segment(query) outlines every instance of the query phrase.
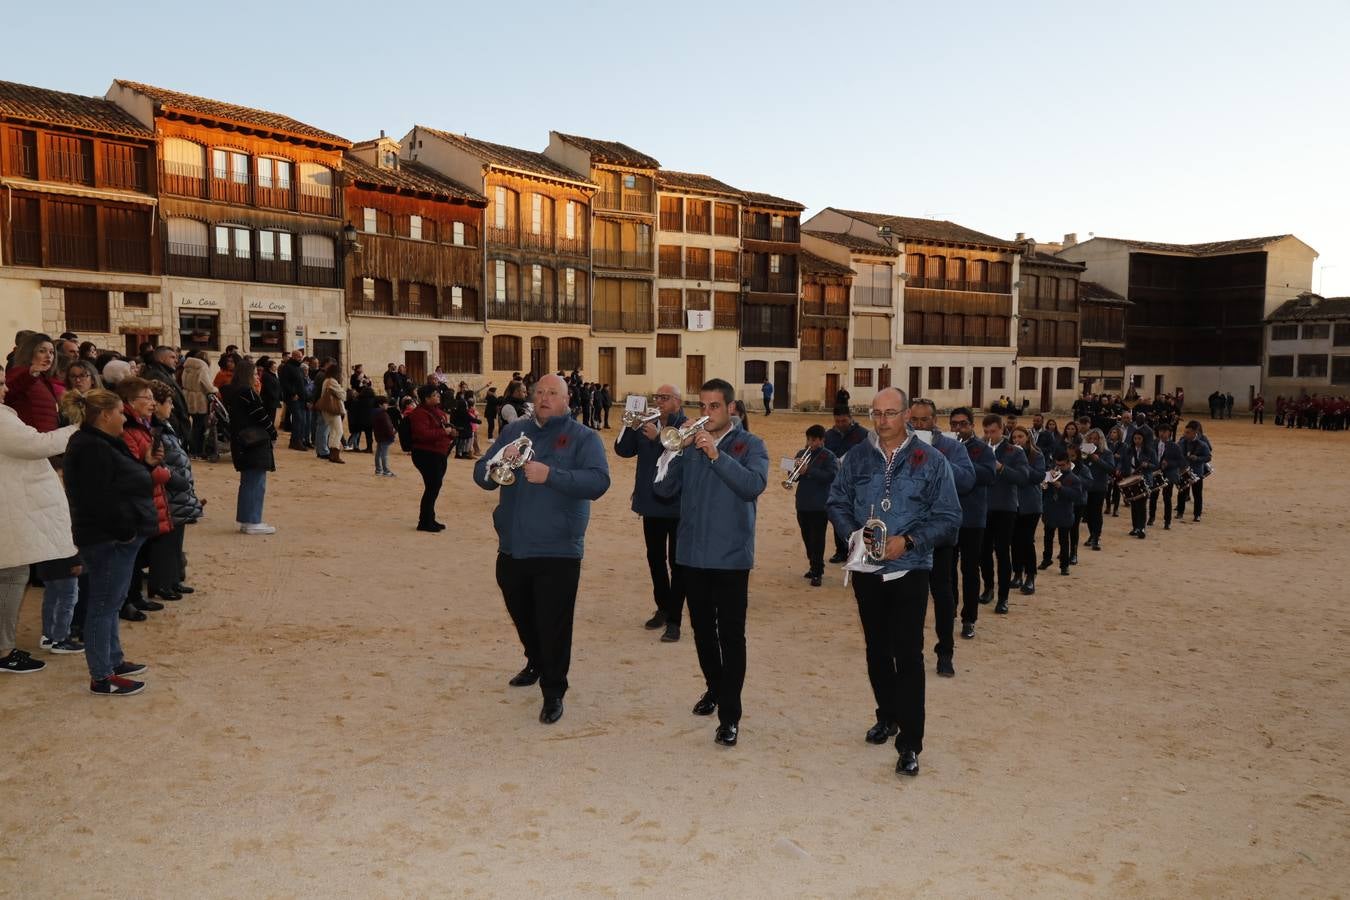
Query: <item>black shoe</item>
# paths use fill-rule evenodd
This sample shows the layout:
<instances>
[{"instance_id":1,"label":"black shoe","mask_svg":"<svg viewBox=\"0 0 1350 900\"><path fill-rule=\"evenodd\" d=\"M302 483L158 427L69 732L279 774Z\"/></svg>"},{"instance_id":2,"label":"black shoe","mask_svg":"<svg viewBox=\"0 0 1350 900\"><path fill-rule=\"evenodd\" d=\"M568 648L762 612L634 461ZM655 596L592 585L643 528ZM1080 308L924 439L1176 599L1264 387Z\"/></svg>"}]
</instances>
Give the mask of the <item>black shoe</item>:
<instances>
[{"instance_id":1,"label":"black shoe","mask_svg":"<svg viewBox=\"0 0 1350 900\"><path fill-rule=\"evenodd\" d=\"M432 533L438 533L442 530L431 524L419 523L416 528L416 531Z\"/></svg>"},{"instance_id":2,"label":"black shoe","mask_svg":"<svg viewBox=\"0 0 1350 900\"><path fill-rule=\"evenodd\" d=\"M810 581L811 586L816 587L820 587L822 584L822 577L819 575L812 575Z\"/></svg>"},{"instance_id":3,"label":"black shoe","mask_svg":"<svg viewBox=\"0 0 1350 900\"><path fill-rule=\"evenodd\" d=\"M714 740L717 744L728 747L732 747L736 746L738 739L738 723L720 724L716 731Z\"/></svg>"},{"instance_id":4,"label":"black shoe","mask_svg":"<svg viewBox=\"0 0 1350 900\"><path fill-rule=\"evenodd\" d=\"M1101 551L1100 540L1096 540L1089 543L1088 545L1092 550L1097 551Z\"/></svg>"},{"instance_id":5,"label":"black shoe","mask_svg":"<svg viewBox=\"0 0 1350 900\"><path fill-rule=\"evenodd\" d=\"M176 601L181 600L183 595L175 591L154 591L151 596L168 601Z\"/></svg>"},{"instance_id":6,"label":"black shoe","mask_svg":"<svg viewBox=\"0 0 1350 900\"><path fill-rule=\"evenodd\" d=\"M965 639L973 639L975 636L975 627L973 623L963 623L961 631L961 637Z\"/></svg>"},{"instance_id":7,"label":"black shoe","mask_svg":"<svg viewBox=\"0 0 1350 900\"><path fill-rule=\"evenodd\" d=\"M1058 573L1062 576L1066 576L1070 575L1070 568L1066 565L1060 567L1060 572Z\"/></svg>"},{"instance_id":8,"label":"black shoe","mask_svg":"<svg viewBox=\"0 0 1350 900\"><path fill-rule=\"evenodd\" d=\"M1010 589L1017 589L1021 588L1023 584L1023 580L1021 575L1017 575L1011 579L1009 585Z\"/></svg>"},{"instance_id":9,"label":"black shoe","mask_svg":"<svg viewBox=\"0 0 1350 900\"><path fill-rule=\"evenodd\" d=\"M124 604L119 612L119 616L122 620L139 622L147 619L145 613L140 611L130 604Z\"/></svg>"},{"instance_id":10,"label":"black shoe","mask_svg":"<svg viewBox=\"0 0 1350 900\"><path fill-rule=\"evenodd\" d=\"M1028 596L1035 594L1036 588L1036 583L1034 578L1028 578L1020 590L1021 594Z\"/></svg>"},{"instance_id":11,"label":"black shoe","mask_svg":"<svg viewBox=\"0 0 1350 900\"><path fill-rule=\"evenodd\" d=\"M164 609L164 605L153 600L138 598L132 599L131 604L134 608L143 612L152 611L160 611Z\"/></svg>"},{"instance_id":12,"label":"black shoe","mask_svg":"<svg viewBox=\"0 0 1350 900\"><path fill-rule=\"evenodd\" d=\"M846 562L847 558L846 554L836 553L829 560L829 564L840 564Z\"/></svg>"},{"instance_id":13,"label":"black shoe","mask_svg":"<svg viewBox=\"0 0 1350 900\"><path fill-rule=\"evenodd\" d=\"M808 571L801 576L805 579L810 579L816 577L814 571Z\"/></svg>"},{"instance_id":14,"label":"black shoe","mask_svg":"<svg viewBox=\"0 0 1350 900\"><path fill-rule=\"evenodd\" d=\"M644 627L649 630L654 630L665 625L666 619L665 613L659 609L644 623Z\"/></svg>"},{"instance_id":15,"label":"black shoe","mask_svg":"<svg viewBox=\"0 0 1350 900\"><path fill-rule=\"evenodd\" d=\"M1044 570L1048 568L1052 565L1052 560L1049 558L1043 558L1040 563L1038 567L1039 570Z\"/></svg>"},{"instance_id":16,"label":"black shoe","mask_svg":"<svg viewBox=\"0 0 1350 900\"><path fill-rule=\"evenodd\" d=\"M980 604L987 604L993 601L994 597L994 588L989 586L983 593L979 595L978 600Z\"/></svg>"},{"instance_id":17,"label":"black shoe","mask_svg":"<svg viewBox=\"0 0 1350 900\"><path fill-rule=\"evenodd\" d=\"M442 531L447 530L448 526L446 524L436 521L431 522L431 526L434 530L438 532Z\"/></svg>"},{"instance_id":18,"label":"black shoe","mask_svg":"<svg viewBox=\"0 0 1350 900\"><path fill-rule=\"evenodd\" d=\"M186 585L178 584L179 585L174 585L173 590L180 595L189 595L195 593L195 589Z\"/></svg>"},{"instance_id":19,"label":"black shoe","mask_svg":"<svg viewBox=\"0 0 1350 900\"><path fill-rule=\"evenodd\" d=\"M1008 602L1007 598L1000 598L995 606L994 610L996 614L1007 614L1009 611Z\"/></svg>"},{"instance_id":20,"label":"black shoe","mask_svg":"<svg viewBox=\"0 0 1350 900\"><path fill-rule=\"evenodd\" d=\"M1137 538L1142 539L1146 539L1146 532L1141 529L1136 535Z\"/></svg>"},{"instance_id":21,"label":"black shoe","mask_svg":"<svg viewBox=\"0 0 1350 900\"><path fill-rule=\"evenodd\" d=\"M898 726L894 723L887 723L879 721L865 734L865 739L869 744L880 745L886 743L888 739L894 736L898 733Z\"/></svg>"},{"instance_id":22,"label":"black shoe","mask_svg":"<svg viewBox=\"0 0 1350 900\"><path fill-rule=\"evenodd\" d=\"M671 643L679 641L681 635L680 630L680 626L675 624L667 624L665 630L660 639L663 642Z\"/></svg>"},{"instance_id":23,"label":"black shoe","mask_svg":"<svg viewBox=\"0 0 1350 900\"><path fill-rule=\"evenodd\" d=\"M539 721L544 724L554 724L563 717L564 705L561 698L544 699L539 717Z\"/></svg>"},{"instance_id":24,"label":"black shoe","mask_svg":"<svg viewBox=\"0 0 1350 900\"><path fill-rule=\"evenodd\" d=\"M917 760L917 754L911 750L904 750L901 753L895 769L896 773L912 777L919 775L919 766Z\"/></svg>"},{"instance_id":25,"label":"black shoe","mask_svg":"<svg viewBox=\"0 0 1350 900\"><path fill-rule=\"evenodd\" d=\"M1076 552L1070 556L1069 562L1070 566L1078 564L1078 558Z\"/></svg>"},{"instance_id":26,"label":"black shoe","mask_svg":"<svg viewBox=\"0 0 1350 900\"><path fill-rule=\"evenodd\" d=\"M13 674L29 674L46 669L46 662L32 659L31 655L25 651L14 648L5 656L0 658L0 672L5 672Z\"/></svg>"},{"instance_id":27,"label":"black shoe","mask_svg":"<svg viewBox=\"0 0 1350 900\"><path fill-rule=\"evenodd\" d=\"M538 682L540 676L538 671L528 665L510 679L508 683L510 686L519 687L531 686Z\"/></svg>"},{"instance_id":28,"label":"black shoe","mask_svg":"<svg viewBox=\"0 0 1350 900\"><path fill-rule=\"evenodd\" d=\"M125 660L114 668L112 674L118 677L128 677L142 674L146 672L148 668L147 665L130 662Z\"/></svg>"},{"instance_id":29,"label":"black shoe","mask_svg":"<svg viewBox=\"0 0 1350 900\"><path fill-rule=\"evenodd\" d=\"M951 659L940 657L937 662L936 671L939 676L948 677L955 677L955 670Z\"/></svg>"},{"instance_id":30,"label":"black shoe","mask_svg":"<svg viewBox=\"0 0 1350 900\"><path fill-rule=\"evenodd\" d=\"M1168 522L1163 525L1163 530L1170 530L1171 524L1172 523Z\"/></svg>"},{"instance_id":31,"label":"black shoe","mask_svg":"<svg viewBox=\"0 0 1350 900\"><path fill-rule=\"evenodd\" d=\"M1133 537L1138 535L1139 531L1137 528L1132 528L1128 534Z\"/></svg>"},{"instance_id":32,"label":"black shoe","mask_svg":"<svg viewBox=\"0 0 1350 900\"><path fill-rule=\"evenodd\" d=\"M1114 517L1119 517L1119 515L1118 508L1111 512L1111 516Z\"/></svg>"},{"instance_id":33,"label":"black shoe","mask_svg":"<svg viewBox=\"0 0 1350 900\"><path fill-rule=\"evenodd\" d=\"M1155 526L1155 519L1151 517L1146 522L1146 526L1151 527Z\"/></svg>"},{"instance_id":34,"label":"black shoe","mask_svg":"<svg viewBox=\"0 0 1350 900\"><path fill-rule=\"evenodd\" d=\"M1200 521L1201 517L1200 515L1196 515L1193 519L1193 523L1197 523Z\"/></svg>"},{"instance_id":35,"label":"black shoe","mask_svg":"<svg viewBox=\"0 0 1350 900\"><path fill-rule=\"evenodd\" d=\"M712 714L716 711L717 703L711 691L704 693L694 706L692 711L694 715L703 716L707 716Z\"/></svg>"}]
</instances>

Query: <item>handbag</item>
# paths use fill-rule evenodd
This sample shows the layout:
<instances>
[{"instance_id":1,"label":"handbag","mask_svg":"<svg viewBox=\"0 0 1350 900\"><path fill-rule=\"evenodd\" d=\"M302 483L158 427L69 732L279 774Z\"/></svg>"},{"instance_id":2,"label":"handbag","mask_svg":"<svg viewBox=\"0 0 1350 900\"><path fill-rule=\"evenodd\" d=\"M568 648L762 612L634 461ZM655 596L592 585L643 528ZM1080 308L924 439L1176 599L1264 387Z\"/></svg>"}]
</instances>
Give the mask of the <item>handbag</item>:
<instances>
[{"instance_id":1,"label":"handbag","mask_svg":"<svg viewBox=\"0 0 1350 900\"><path fill-rule=\"evenodd\" d=\"M341 415L343 412L342 403L334 393L324 390L321 394L317 407L322 414L329 415Z\"/></svg>"},{"instance_id":2,"label":"handbag","mask_svg":"<svg viewBox=\"0 0 1350 900\"><path fill-rule=\"evenodd\" d=\"M255 425L248 425L239 430L238 441L243 450L253 450L271 442L271 436L265 428Z\"/></svg>"}]
</instances>

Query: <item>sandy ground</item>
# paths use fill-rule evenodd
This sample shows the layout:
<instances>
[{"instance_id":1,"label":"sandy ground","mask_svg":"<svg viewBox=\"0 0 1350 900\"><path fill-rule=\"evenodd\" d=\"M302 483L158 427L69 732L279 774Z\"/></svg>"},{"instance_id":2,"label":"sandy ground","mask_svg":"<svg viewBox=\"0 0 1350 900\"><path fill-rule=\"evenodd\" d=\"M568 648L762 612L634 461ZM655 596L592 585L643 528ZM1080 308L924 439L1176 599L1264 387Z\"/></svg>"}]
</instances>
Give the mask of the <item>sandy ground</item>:
<instances>
[{"instance_id":1,"label":"sandy ground","mask_svg":"<svg viewBox=\"0 0 1350 900\"><path fill-rule=\"evenodd\" d=\"M1086 552L1071 578L1045 577L1035 598L1015 598L1010 617L983 616L976 641L958 641L955 680L928 678L928 736L918 779L894 776L895 751L862 742L873 715L854 600L838 580L809 589L789 493L773 482L761 500L748 632L750 660L740 747L714 747L712 722L689 714L702 688L691 635L671 646L641 628L652 607L637 521L628 509L633 464L613 458L614 487L594 508L582 578L567 716L554 728L538 724L539 693L505 686L523 660L491 575L493 497L471 485L467 463L453 461L440 515L453 529L439 537L413 531L420 482L406 457L395 457L398 480L373 478L371 456L355 453L341 469L283 449L269 487L266 518L281 528L273 538L244 538L231 530L235 477L226 465L198 467L211 517L189 532L193 596L122 631L129 658L151 664L144 695L117 700L87 695L82 657L50 657L46 672L0 680L5 821L0 848L0 895L177 897L526 896L1342 896L1350 883L1350 783L1345 756L1350 729L1345 592L1349 435L1283 431L1234 422L1212 424L1217 466L1204 521L1130 540L1128 517L1109 519L1103 553ZM774 461L798 448L808 416L754 417ZM21 620L20 645L37 649L40 598L31 592Z\"/></svg>"}]
</instances>

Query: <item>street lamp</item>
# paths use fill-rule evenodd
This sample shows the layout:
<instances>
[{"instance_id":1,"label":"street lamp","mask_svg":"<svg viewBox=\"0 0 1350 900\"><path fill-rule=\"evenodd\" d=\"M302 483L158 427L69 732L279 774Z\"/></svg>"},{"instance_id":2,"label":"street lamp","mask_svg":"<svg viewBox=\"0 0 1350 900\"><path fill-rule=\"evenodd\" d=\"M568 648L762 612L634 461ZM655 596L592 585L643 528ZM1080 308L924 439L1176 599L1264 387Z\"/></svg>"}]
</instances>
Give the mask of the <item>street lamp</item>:
<instances>
[{"instance_id":1,"label":"street lamp","mask_svg":"<svg viewBox=\"0 0 1350 900\"><path fill-rule=\"evenodd\" d=\"M1014 403L1018 402L1020 389L1020 371L1018 367L1018 362L1020 351L1021 338L1028 336L1031 330L1031 321L1018 314L1013 316L1014 320L1021 320L1017 330L1018 335L1012 362L1013 376L1015 381L1014 396Z\"/></svg>"}]
</instances>

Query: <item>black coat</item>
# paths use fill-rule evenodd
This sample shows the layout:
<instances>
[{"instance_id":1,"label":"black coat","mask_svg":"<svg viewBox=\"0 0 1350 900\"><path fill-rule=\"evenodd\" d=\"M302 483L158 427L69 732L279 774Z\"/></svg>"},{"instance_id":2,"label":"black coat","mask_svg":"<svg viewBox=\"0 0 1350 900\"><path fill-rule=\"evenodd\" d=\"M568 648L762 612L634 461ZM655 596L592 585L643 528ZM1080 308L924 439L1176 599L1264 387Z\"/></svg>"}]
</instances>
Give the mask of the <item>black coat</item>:
<instances>
[{"instance_id":1,"label":"black coat","mask_svg":"<svg viewBox=\"0 0 1350 900\"><path fill-rule=\"evenodd\" d=\"M64 473L65 488L70 506L73 538L76 545L81 547L114 541L127 542L138 536L154 536L158 531L159 515L155 506L152 470L143 462L136 459L121 438L112 437L90 425L85 425L71 438L65 454Z\"/></svg>"},{"instance_id":2,"label":"black coat","mask_svg":"<svg viewBox=\"0 0 1350 900\"><path fill-rule=\"evenodd\" d=\"M272 372L260 369L259 374L261 385L261 397L264 407L274 413L279 407L283 399L283 389L278 376Z\"/></svg>"},{"instance_id":3,"label":"black coat","mask_svg":"<svg viewBox=\"0 0 1350 900\"><path fill-rule=\"evenodd\" d=\"M145 365L142 371L143 378L164 383L171 389L173 405L173 412L170 420L174 428L179 434L192 434L192 423L183 392L176 379L173 371L155 361L151 361Z\"/></svg>"},{"instance_id":4,"label":"black coat","mask_svg":"<svg viewBox=\"0 0 1350 900\"><path fill-rule=\"evenodd\" d=\"M287 359L280 367L278 377L283 401L306 400L305 376L304 369L298 361Z\"/></svg>"},{"instance_id":5,"label":"black coat","mask_svg":"<svg viewBox=\"0 0 1350 900\"><path fill-rule=\"evenodd\" d=\"M273 422L273 414L266 409L259 394L253 390L226 390L227 405L230 421L232 463L237 471L255 470L276 471L272 443L278 438ZM250 449L245 449L241 437L243 430L251 424L264 429L268 434L270 440Z\"/></svg>"}]
</instances>

